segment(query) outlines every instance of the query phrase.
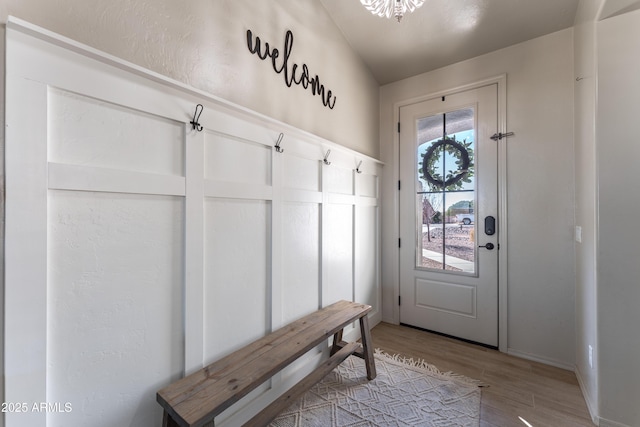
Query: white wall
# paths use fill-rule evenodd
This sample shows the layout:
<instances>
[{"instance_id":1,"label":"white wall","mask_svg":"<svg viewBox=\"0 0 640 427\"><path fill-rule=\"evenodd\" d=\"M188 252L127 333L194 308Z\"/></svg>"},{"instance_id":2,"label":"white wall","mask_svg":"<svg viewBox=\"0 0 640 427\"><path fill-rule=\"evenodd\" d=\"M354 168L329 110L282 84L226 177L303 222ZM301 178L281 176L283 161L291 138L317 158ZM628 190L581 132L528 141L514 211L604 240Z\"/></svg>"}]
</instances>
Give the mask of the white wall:
<instances>
[{"instance_id":1,"label":"white wall","mask_svg":"<svg viewBox=\"0 0 640 427\"><path fill-rule=\"evenodd\" d=\"M46 0L3 0L0 4L0 21L5 23L7 15L12 15L192 86L200 89L373 157L378 155L378 130L377 123L378 85L368 70L352 50L319 2L287 0L258 1L248 0L192 0L185 2L166 0L143 2L132 0L97 1L67 0L53 2ZM327 89L331 89L338 100L332 111L322 105L320 98L299 86L286 87L282 74L276 74L268 61L262 61L248 51L246 39L247 29L282 52L286 30L291 30L295 36L290 62L308 65L312 76L317 74Z\"/></svg>"},{"instance_id":2,"label":"white wall","mask_svg":"<svg viewBox=\"0 0 640 427\"><path fill-rule=\"evenodd\" d=\"M597 420L599 395L598 382L598 359L599 353L597 329L597 206L597 190L595 134L596 129L595 110L597 84L596 51L596 27L595 20L602 0L587 0L580 2L575 21L574 32L574 57L575 77L580 80L575 82L575 163L576 201L575 211L576 225L581 227L582 241L575 244L576 259L576 373L592 417ZM592 359L590 364L589 345L592 349Z\"/></svg>"},{"instance_id":3,"label":"white wall","mask_svg":"<svg viewBox=\"0 0 640 427\"><path fill-rule=\"evenodd\" d=\"M628 219L640 216L640 186L637 176L637 160L640 156L640 145L638 141L638 100L640 96L640 60L636 54L640 37L640 10L600 21L597 25L598 98L597 105L597 138L599 217L598 243L598 314L600 413L604 425L620 425L635 426L640 425L640 371L637 364L640 359L640 311L638 307L640 300L640 264L637 257L640 252L640 229Z\"/></svg>"},{"instance_id":4,"label":"white wall","mask_svg":"<svg viewBox=\"0 0 640 427\"><path fill-rule=\"evenodd\" d=\"M601 426L634 426L640 424L640 411L637 404L640 399L640 376L636 365L640 357L639 337L636 326L640 320L636 306L640 298L637 285L639 273L637 259L639 234L622 216L638 214L634 159L639 154L635 129L636 101L640 93L637 77L640 67L637 55L628 54L637 50L640 1L635 0L581 0L575 23L575 75L581 79L576 85L575 97L576 173L576 224L582 226L582 243L576 243L576 372L593 418ZM588 345L594 346L593 367L589 364Z\"/></svg>"},{"instance_id":5,"label":"white wall","mask_svg":"<svg viewBox=\"0 0 640 427\"><path fill-rule=\"evenodd\" d=\"M290 0L257 1L249 0L196 0L184 2L161 0L142 2L131 0L100 1L66 0L53 2L46 0L1 0L0 5L0 22L5 23L8 15L12 15L179 81L368 155L377 157L379 152L377 115L378 107L378 85L368 70L353 52L319 3ZM276 74L268 61L261 61L246 48L246 33L247 28L281 51L286 30L291 30L295 37L291 60L301 66L304 62L338 98L334 110L324 107L320 99L298 86L286 87L282 74ZM4 134L0 134L0 251L0 281L4 287L4 170ZM0 26L0 79L4 81L5 26ZM4 83L0 88L0 125L4 130ZM4 307L4 292L0 292L0 306Z\"/></svg>"},{"instance_id":6,"label":"white wall","mask_svg":"<svg viewBox=\"0 0 640 427\"><path fill-rule=\"evenodd\" d=\"M397 168L397 151L393 104L507 73L507 130L516 133L508 142L508 299L508 346L510 352L562 366L573 367L575 356L574 333L574 255L573 236L574 214L573 111L573 63L572 30L568 29L431 72L381 87L381 159L385 162L383 191L383 320L397 321L398 306L394 294L397 288Z\"/></svg>"}]
</instances>

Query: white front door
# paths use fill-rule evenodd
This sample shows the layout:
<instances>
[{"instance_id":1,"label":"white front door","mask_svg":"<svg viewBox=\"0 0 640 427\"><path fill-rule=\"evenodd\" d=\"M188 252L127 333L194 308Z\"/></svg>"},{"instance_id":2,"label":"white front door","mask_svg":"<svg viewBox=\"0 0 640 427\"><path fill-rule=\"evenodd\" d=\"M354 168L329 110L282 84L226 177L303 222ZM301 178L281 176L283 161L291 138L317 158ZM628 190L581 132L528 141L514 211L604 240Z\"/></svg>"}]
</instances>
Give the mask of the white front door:
<instances>
[{"instance_id":1,"label":"white front door","mask_svg":"<svg viewBox=\"0 0 640 427\"><path fill-rule=\"evenodd\" d=\"M400 107L400 298L400 319L402 323L492 346L498 347L498 270L497 143L490 138L497 130L497 84L491 84L483 87Z\"/></svg>"}]
</instances>

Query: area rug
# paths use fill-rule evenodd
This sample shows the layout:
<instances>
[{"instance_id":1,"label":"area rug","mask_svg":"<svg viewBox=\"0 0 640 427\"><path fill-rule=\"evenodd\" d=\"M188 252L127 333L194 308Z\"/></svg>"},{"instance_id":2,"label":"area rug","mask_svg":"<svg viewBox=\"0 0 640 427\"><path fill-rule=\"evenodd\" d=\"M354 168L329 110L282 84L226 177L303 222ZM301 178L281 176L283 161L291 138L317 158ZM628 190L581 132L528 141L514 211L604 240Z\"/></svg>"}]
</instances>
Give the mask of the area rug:
<instances>
[{"instance_id":1,"label":"area rug","mask_svg":"<svg viewBox=\"0 0 640 427\"><path fill-rule=\"evenodd\" d=\"M362 359L351 356L274 420L270 427L340 427L399 426L450 427L455 426L478 427L481 393L478 382L453 373L443 373L427 363L390 355L377 351L375 355L377 376L373 381L366 381L366 368Z\"/></svg>"}]
</instances>

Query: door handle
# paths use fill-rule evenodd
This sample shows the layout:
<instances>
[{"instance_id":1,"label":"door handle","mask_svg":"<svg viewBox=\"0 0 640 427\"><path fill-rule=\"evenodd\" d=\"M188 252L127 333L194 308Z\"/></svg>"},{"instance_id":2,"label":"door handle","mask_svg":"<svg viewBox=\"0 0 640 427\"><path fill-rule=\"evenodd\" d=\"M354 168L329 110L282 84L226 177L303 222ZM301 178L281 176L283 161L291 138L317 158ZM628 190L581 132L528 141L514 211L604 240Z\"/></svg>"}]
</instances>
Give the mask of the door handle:
<instances>
[{"instance_id":1,"label":"door handle","mask_svg":"<svg viewBox=\"0 0 640 427\"><path fill-rule=\"evenodd\" d=\"M478 247L481 248L486 248L488 250L493 250L495 247L496 246L492 243L490 242L485 245L482 245Z\"/></svg>"}]
</instances>

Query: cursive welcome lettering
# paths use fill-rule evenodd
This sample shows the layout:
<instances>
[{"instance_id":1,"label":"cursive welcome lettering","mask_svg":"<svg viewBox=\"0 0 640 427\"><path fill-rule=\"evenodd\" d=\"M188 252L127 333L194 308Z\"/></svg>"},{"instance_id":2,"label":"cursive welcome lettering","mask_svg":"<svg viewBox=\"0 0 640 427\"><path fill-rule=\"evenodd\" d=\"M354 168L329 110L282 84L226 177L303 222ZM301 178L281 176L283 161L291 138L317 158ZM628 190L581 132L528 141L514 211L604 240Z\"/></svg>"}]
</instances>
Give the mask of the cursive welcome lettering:
<instances>
[{"instance_id":1,"label":"cursive welcome lettering","mask_svg":"<svg viewBox=\"0 0 640 427\"><path fill-rule=\"evenodd\" d=\"M290 88L293 84L300 85L305 89L311 89L311 93L321 97L324 106L334 109L336 99L331 90L326 90L318 75L312 77L307 65L303 63L300 68L295 62L289 67L289 60L293 45L293 35L291 31L287 30L285 38L284 46L282 50L282 57L280 56L281 52L276 48L272 48L266 41L264 44L264 49L261 48L262 42L258 35L254 38L251 30L247 30L247 45L250 52L257 55L262 60L266 60L271 57L271 63L274 71L279 74L284 73L285 84ZM281 57L281 61L277 60Z\"/></svg>"}]
</instances>

